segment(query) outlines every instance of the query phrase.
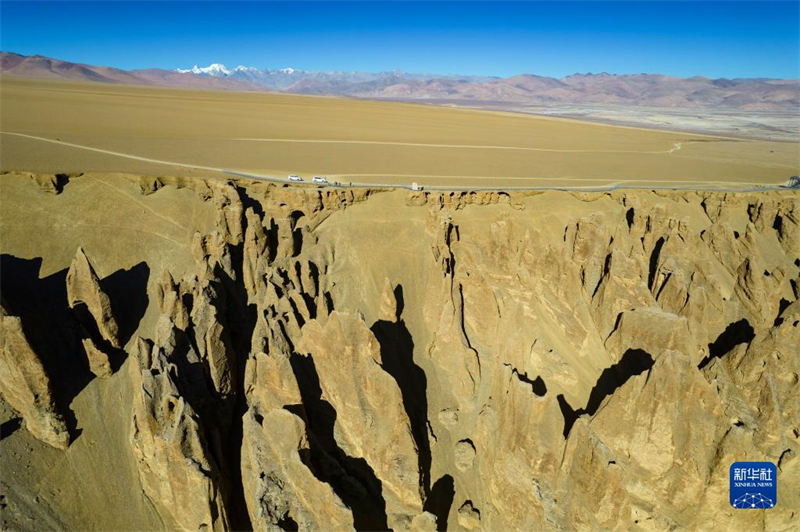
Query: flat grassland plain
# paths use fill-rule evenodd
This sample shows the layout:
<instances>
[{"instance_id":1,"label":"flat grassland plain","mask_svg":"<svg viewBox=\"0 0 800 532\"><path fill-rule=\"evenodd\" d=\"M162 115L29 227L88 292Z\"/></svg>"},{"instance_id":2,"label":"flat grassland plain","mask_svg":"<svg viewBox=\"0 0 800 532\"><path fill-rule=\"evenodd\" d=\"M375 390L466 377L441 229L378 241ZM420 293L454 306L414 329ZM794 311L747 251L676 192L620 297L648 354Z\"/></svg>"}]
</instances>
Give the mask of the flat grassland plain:
<instances>
[{"instance_id":1,"label":"flat grassland plain","mask_svg":"<svg viewBox=\"0 0 800 532\"><path fill-rule=\"evenodd\" d=\"M345 184L419 184L452 188L580 187L631 186L690 188L740 188L779 184L800 172L800 143L745 139L634 128L511 113L437 107L421 105L249 92L205 91L4 78L0 79L0 169L42 172L123 172L149 175L210 176L233 172L284 178L287 174L322 175Z\"/></svg>"}]
</instances>

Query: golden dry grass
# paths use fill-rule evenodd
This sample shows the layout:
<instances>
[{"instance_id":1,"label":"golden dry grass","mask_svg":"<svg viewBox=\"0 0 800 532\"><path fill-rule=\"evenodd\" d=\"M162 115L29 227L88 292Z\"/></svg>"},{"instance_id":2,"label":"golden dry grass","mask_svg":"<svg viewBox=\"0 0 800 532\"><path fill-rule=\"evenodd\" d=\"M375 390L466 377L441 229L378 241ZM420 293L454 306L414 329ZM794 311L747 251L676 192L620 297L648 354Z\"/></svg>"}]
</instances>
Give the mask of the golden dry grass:
<instances>
[{"instance_id":1,"label":"golden dry grass","mask_svg":"<svg viewBox=\"0 0 800 532\"><path fill-rule=\"evenodd\" d=\"M0 83L0 129L158 161L153 162L6 134L0 136L2 169L45 172L116 171L148 174L211 175L213 171L164 164L171 162L284 177L288 173L319 174L354 183L420 183L450 186L602 186L616 183L661 186L722 186L783 183L789 176L800 173L800 143L735 139L615 126L517 114L394 103L262 93L202 91L4 78Z\"/></svg>"}]
</instances>

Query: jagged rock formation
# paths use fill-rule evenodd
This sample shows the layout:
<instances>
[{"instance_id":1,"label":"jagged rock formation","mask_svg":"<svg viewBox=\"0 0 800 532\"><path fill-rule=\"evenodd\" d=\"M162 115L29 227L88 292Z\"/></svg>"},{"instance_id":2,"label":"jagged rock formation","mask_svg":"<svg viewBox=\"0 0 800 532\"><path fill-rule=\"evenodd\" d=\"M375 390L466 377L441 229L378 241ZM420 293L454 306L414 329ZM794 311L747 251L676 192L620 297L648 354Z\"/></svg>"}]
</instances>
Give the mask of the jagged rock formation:
<instances>
[{"instance_id":1,"label":"jagged rock formation","mask_svg":"<svg viewBox=\"0 0 800 532\"><path fill-rule=\"evenodd\" d=\"M83 249L79 247L67 274L66 282L68 304L74 309L85 306L92 320L85 320L88 328L96 328L103 339L114 347L119 349L118 326L112 312L109 297L100 289L99 280Z\"/></svg>"},{"instance_id":2,"label":"jagged rock formation","mask_svg":"<svg viewBox=\"0 0 800 532\"><path fill-rule=\"evenodd\" d=\"M79 247L59 292L54 294L24 293L23 298L33 300L34 312L53 313L31 317L31 301L19 301L19 294L23 279L11 279L7 272L3 284L19 284L15 288L15 305L25 311L27 317L11 315L7 310L5 301L1 310L3 327L2 368L2 395L14 410L24 419L26 427L35 437L57 448L66 448L72 439L65 415L68 406L61 396L76 383L58 383L58 379L82 381L84 377L80 367L73 367L62 373L64 366L76 361L88 364L88 370L96 376L107 377L113 373L112 358L120 350L119 333L108 296L101 288L99 279L82 248ZM69 351L71 360L53 360L60 357L62 348ZM65 293L66 301L59 300Z\"/></svg>"},{"instance_id":3,"label":"jagged rock formation","mask_svg":"<svg viewBox=\"0 0 800 532\"><path fill-rule=\"evenodd\" d=\"M145 208L167 200L184 202L180 213L205 211L212 224L184 219L188 229L165 244L165 210L142 214L138 236L160 251L119 260L92 241L93 255L120 269L144 260L155 274L148 283L149 306L129 342L112 307L117 304L80 248L65 279L67 294L92 373L105 374L101 354L116 348L128 369L103 379L129 392L108 411L129 429L117 435L128 450L119 458L135 472L136 488L155 515L135 515L155 528L472 530L531 529L791 529L800 507L800 382L800 200L794 191L741 194L706 192L521 193L435 193L295 188L260 183L161 178L73 176L58 196L41 192L35 179L5 179L6 192L54 206L71 201L71 186L84 194L112 179ZM728 466L742 460L768 460L778 464L779 506L763 513L734 510L727 503ZM42 399L48 381L38 352L25 342L23 317L3 316L5 372L41 367L35 393ZM3 381L3 397L38 438L54 438L30 425L56 407L35 410ZM103 432L91 413L74 407L78 423L89 435ZM63 522L85 528L104 528L102 512L90 523L64 514ZM81 436L61 454L82 457ZM23 439L22 431L0 441L0 449ZM24 518L17 514L5 522L11 527ZM98 468L87 475L111 474Z\"/></svg>"},{"instance_id":4,"label":"jagged rock formation","mask_svg":"<svg viewBox=\"0 0 800 532\"><path fill-rule=\"evenodd\" d=\"M182 396L175 380L175 366L169 361L174 353L167 353L162 346L155 347L140 338L136 345L136 364L131 364L131 378L139 394L134 401L130 436L134 455L138 461L141 484L145 494L157 509L168 529L207 530L226 530L229 526L225 507L220 490L220 471L209 452L209 447L200 426L200 419L186 398ZM176 337L163 339L166 346L176 348Z\"/></svg>"},{"instance_id":5,"label":"jagged rock formation","mask_svg":"<svg viewBox=\"0 0 800 532\"><path fill-rule=\"evenodd\" d=\"M67 301L79 324L81 343L87 357L90 371L98 377L107 377L113 373L110 356L116 350L120 349L119 328L113 313L108 295L101 289L99 279L83 249L79 247L67 273L66 280Z\"/></svg>"},{"instance_id":6,"label":"jagged rock formation","mask_svg":"<svg viewBox=\"0 0 800 532\"><path fill-rule=\"evenodd\" d=\"M26 337L19 317L8 315L4 307L0 307L2 346L0 350L0 394L24 419L26 428L37 438L54 447L63 449L67 447L70 437L63 417L57 409L53 395L50 381L40 360L34 352Z\"/></svg>"}]
</instances>

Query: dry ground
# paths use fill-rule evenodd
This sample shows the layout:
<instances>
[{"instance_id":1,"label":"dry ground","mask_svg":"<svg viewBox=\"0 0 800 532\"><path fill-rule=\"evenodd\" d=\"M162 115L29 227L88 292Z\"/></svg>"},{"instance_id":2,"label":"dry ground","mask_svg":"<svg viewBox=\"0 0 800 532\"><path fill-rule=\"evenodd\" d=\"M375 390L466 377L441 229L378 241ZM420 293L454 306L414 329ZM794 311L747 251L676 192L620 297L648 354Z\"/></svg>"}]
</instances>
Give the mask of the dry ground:
<instances>
[{"instance_id":1,"label":"dry ground","mask_svg":"<svg viewBox=\"0 0 800 532\"><path fill-rule=\"evenodd\" d=\"M789 176L800 173L800 143L747 140L597 124L520 114L317 97L257 93L200 91L2 78L0 82L0 156L2 169L47 172L118 171L144 174L211 175L216 168L283 177L289 172L307 176L322 174L345 183L408 183L416 181L429 185L456 186L602 186L616 184L677 187L710 186L728 187L783 183Z\"/></svg>"}]
</instances>

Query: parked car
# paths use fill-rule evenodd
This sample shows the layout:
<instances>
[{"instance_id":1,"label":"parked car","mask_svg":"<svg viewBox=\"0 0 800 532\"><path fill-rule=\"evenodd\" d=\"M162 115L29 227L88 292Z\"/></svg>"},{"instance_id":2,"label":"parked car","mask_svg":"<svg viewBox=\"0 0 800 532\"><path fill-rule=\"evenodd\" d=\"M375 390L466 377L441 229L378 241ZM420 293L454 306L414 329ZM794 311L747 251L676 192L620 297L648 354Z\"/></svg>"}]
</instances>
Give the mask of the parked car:
<instances>
[{"instance_id":1,"label":"parked car","mask_svg":"<svg viewBox=\"0 0 800 532\"><path fill-rule=\"evenodd\" d=\"M303 180L303 178L298 175L293 174L288 176L288 180L291 181L298 182L302 182Z\"/></svg>"},{"instance_id":2,"label":"parked car","mask_svg":"<svg viewBox=\"0 0 800 532\"><path fill-rule=\"evenodd\" d=\"M320 176L315 176L312 178L312 182L315 183L323 184L327 184L328 182L327 178Z\"/></svg>"}]
</instances>

